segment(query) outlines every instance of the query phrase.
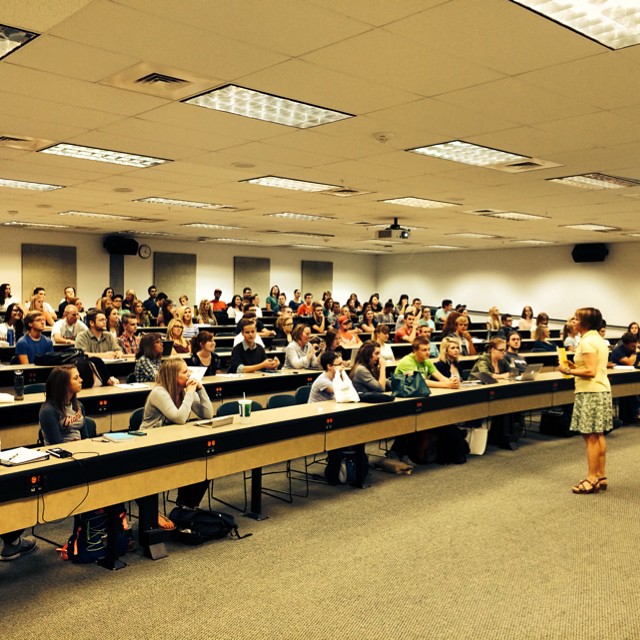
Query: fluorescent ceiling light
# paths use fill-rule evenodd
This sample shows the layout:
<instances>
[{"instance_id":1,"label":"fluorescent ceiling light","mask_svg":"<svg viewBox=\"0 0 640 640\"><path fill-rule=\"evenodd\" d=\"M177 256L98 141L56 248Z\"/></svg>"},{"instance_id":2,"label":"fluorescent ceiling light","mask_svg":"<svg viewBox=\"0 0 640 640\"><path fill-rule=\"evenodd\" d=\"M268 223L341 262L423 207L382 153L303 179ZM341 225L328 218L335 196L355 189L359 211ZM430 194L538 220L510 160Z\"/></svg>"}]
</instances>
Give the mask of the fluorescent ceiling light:
<instances>
[{"instance_id":1,"label":"fluorescent ceiling light","mask_svg":"<svg viewBox=\"0 0 640 640\"><path fill-rule=\"evenodd\" d=\"M124 233L141 236L164 237L171 237L174 235L166 232L161 232L141 231L133 230Z\"/></svg>"},{"instance_id":2,"label":"fluorescent ceiling light","mask_svg":"<svg viewBox=\"0 0 640 640\"><path fill-rule=\"evenodd\" d=\"M304 237L329 238L335 237L335 234L320 233L308 232L286 231L266 231L269 233L280 235L290 235Z\"/></svg>"},{"instance_id":3,"label":"fluorescent ceiling light","mask_svg":"<svg viewBox=\"0 0 640 640\"><path fill-rule=\"evenodd\" d=\"M316 215L304 214L288 212L279 212L281 213L265 214L266 217L272 217L305 221L332 221L336 219L332 217Z\"/></svg>"},{"instance_id":4,"label":"fluorescent ceiling light","mask_svg":"<svg viewBox=\"0 0 640 640\"><path fill-rule=\"evenodd\" d=\"M352 115L323 108L264 93L230 84L182 101L191 104L214 110L230 113L264 121L302 129L312 128L321 125L354 117Z\"/></svg>"},{"instance_id":5,"label":"fluorescent ceiling light","mask_svg":"<svg viewBox=\"0 0 640 640\"><path fill-rule=\"evenodd\" d=\"M479 233L465 232L457 233L446 234L446 235L464 238L475 239L489 239L498 238L499 236L492 235Z\"/></svg>"},{"instance_id":6,"label":"fluorescent ceiling light","mask_svg":"<svg viewBox=\"0 0 640 640\"><path fill-rule=\"evenodd\" d=\"M484 217L490 217L509 220L516 221L524 221L541 220L548 219L548 217L531 214L520 213L516 212L501 212L495 213L484 214Z\"/></svg>"},{"instance_id":7,"label":"fluorescent ceiling light","mask_svg":"<svg viewBox=\"0 0 640 640\"><path fill-rule=\"evenodd\" d=\"M426 248L434 249L453 250L457 249L461 249L462 247L450 245L443 245L436 244L432 245L426 245Z\"/></svg>"},{"instance_id":8,"label":"fluorescent ceiling light","mask_svg":"<svg viewBox=\"0 0 640 640\"><path fill-rule=\"evenodd\" d=\"M309 192L321 192L339 188L338 186L312 182L303 181L272 176L266 176L242 181L240 181L268 187L272 187Z\"/></svg>"},{"instance_id":9,"label":"fluorescent ceiling light","mask_svg":"<svg viewBox=\"0 0 640 640\"><path fill-rule=\"evenodd\" d=\"M437 201L413 197L403 197L399 198L382 200L383 203L394 204L413 207L430 209L458 206L452 203Z\"/></svg>"},{"instance_id":10,"label":"fluorescent ceiling light","mask_svg":"<svg viewBox=\"0 0 640 640\"><path fill-rule=\"evenodd\" d=\"M0 24L0 59L1 59L38 36L39 34Z\"/></svg>"},{"instance_id":11,"label":"fluorescent ceiling light","mask_svg":"<svg viewBox=\"0 0 640 640\"><path fill-rule=\"evenodd\" d=\"M132 202L179 206L194 208L221 210L225 209L234 210L237 208L230 205L228 205L181 200L175 199L171 199L159 197L150 197L136 200Z\"/></svg>"},{"instance_id":12,"label":"fluorescent ceiling light","mask_svg":"<svg viewBox=\"0 0 640 640\"><path fill-rule=\"evenodd\" d=\"M210 238L211 241L218 242L232 243L249 244L257 244L261 242L257 240L244 239L238 238L228 238L222 237L224 238Z\"/></svg>"},{"instance_id":13,"label":"fluorescent ceiling light","mask_svg":"<svg viewBox=\"0 0 640 640\"><path fill-rule=\"evenodd\" d=\"M53 185L42 183L29 182L6 179L0 179L0 187L6 187L39 191L50 191L64 188L63 186L57 185Z\"/></svg>"},{"instance_id":14,"label":"fluorescent ceiling light","mask_svg":"<svg viewBox=\"0 0 640 640\"><path fill-rule=\"evenodd\" d=\"M640 9L637 4L628 0L573 0L569 2L557 0L513 0L518 4L526 7L592 39L612 49L619 49L640 43Z\"/></svg>"},{"instance_id":15,"label":"fluorescent ceiling light","mask_svg":"<svg viewBox=\"0 0 640 640\"><path fill-rule=\"evenodd\" d=\"M388 253L386 252L381 250L363 249L359 249L354 251L357 253L374 254L378 255Z\"/></svg>"},{"instance_id":16,"label":"fluorescent ceiling light","mask_svg":"<svg viewBox=\"0 0 640 640\"><path fill-rule=\"evenodd\" d=\"M457 140L449 142L406 150L410 152L446 160L482 167L528 159L529 157L502 151Z\"/></svg>"},{"instance_id":17,"label":"fluorescent ceiling light","mask_svg":"<svg viewBox=\"0 0 640 640\"><path fill-rule=\"evenodd\" d=\"M538 245L556 244L555 243L555 242L545 240L541 240L529 239L527 240L519 240L513 241L513 244Z\"/></svg>"},{"instance_id":18,"label":"fluorescent ceiling light","mask_svg":"<svg viewBox=\"0 0 640 640\"><path fill-rule=\"evenodd\" d=\"M68 225L55 224L43 223L37 223L14 221L0 223L2 226L15 227L45 228L50 229L65 229L72 228Z\"/></svg>"},{"instance_id":19,"label":"fluorescent ceiling light","mask_svg":"<svg viewBox=\"0 0 640 640\"><path fill-rule=\"evenodd\" d=\"M640 233L627 233L623 235L627 235L633 237L640 237Z\"/></svg>"},{"instance_id":20,"label":"fluorescent ceiling light","mask_svg":"<svg viewBox=\"0 0 640 640\"><path fill-rule=\"evenodd\" d=\"M621 228L609 226L589 223L581 223L583 224L567 225L562 225L566 228L569 228L577 230L592 231L598 232L619 231Z\"/></svg>"},{"instance_id":21,"label":"fluorescent ceiling light","mask_svg":"<svg viewBox=\"0 0 640 640\"><path fill-rule=\"evenodd\" d=\"M636 187L640 185L640 181L612 176L600 173L585 174L560 178L546 179L550 182L555 182L581 188L594 190L605 189L616 189L628 187Z\"/></svg>"},{"instance_id":22,"label":"fluorescent ceiling light","mask_svg":"<svg viewBox=\"0 0 640 640\"><path fill-rule=\"evenodd\" d=\"M171 162L171 160L163 159L96 148L88 147L65 143L61 143L39 151L42 153L82 159L133 167L144 168Z\"/></svg>"},{"instance_id":23,"label":"fluorescent ceiling light","mask_svg":"<svg viewBox=\"0 0 640 640\"><path fill-rule=\"evenodd\" d=\"M322 246L312 245L298 244L289 245L293 248L308 249L317 250L333 250L333 247Z\"/></svg>"},{"instance_id":24,"label":"fluorescent ceiling light","mask_svg":"<svg viewBox=\"0 0 640 640\"><path fill-rule=\"evenodd\" d=\"M107 220L135 220L136 218L130 216L110 214L95 213L91 212L75 211L64 211L57 214L63 216L70 216L91 218Z\"/></svg>"},{"instance_id":25,"label":"fluorescent ceiling light","mask_svg":"<svg viewBox=\"0 0 640 640\"><path fill-rule=\"evenodd\" d=\"M225 229L229 230L234 229L241 229L241 227L235 226L218 224L202 223L187 223L179 225L182 227L192 228L211 229Z\"/></svg>"}]
</instances>

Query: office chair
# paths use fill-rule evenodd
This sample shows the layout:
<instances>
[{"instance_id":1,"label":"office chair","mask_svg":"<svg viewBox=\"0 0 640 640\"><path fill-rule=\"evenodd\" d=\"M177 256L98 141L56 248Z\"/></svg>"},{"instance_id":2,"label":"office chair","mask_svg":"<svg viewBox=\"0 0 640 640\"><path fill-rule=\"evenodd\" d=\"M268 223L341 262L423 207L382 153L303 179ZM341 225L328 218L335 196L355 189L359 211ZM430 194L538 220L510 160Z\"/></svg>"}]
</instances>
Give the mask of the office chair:
<instances>
[{"instance_id":1,"label":"office chair","mask_svg":"<svg viewBox=\"0 0 640 640\"><path fill-rule=\"evenodd\" d=\"M46 391L46 383L31 383L33 384L28 384L24 386L24 394L31 394L38 393Z\"/></svg>"}]
</instances>

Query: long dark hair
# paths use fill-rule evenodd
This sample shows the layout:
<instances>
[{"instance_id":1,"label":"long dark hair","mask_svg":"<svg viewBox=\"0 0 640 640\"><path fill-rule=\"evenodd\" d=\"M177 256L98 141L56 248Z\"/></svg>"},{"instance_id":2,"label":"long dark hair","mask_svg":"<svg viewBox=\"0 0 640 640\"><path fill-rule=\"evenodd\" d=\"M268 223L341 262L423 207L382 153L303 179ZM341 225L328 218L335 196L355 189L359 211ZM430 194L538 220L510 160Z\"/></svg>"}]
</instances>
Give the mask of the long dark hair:
<instances>
[{"instance_id":1,"label":"long dark hair","mask_svg":"<svg viewBox=\"0 0 640 640\"><path fill-rule=\"evenodd\" d=\"M10 283L4 283L0 284L0 305L4 305L6 298L7 300L6 292L8 287L10 287Z\"/></svg>"},{"instance_id":2,"label":"long dark hair","mask_svg":"<svg viewBox=\"0 0 640 640\"><path fill-rule=\"evenodd\" d=\"M359 366L364 366L377 380L380 374L379 364L373 365L371 361L376 348L380 348L380 344L372 340L369 340L363 343L358 352L356 358L355 363L351 371L351 376L352 378Z\"/></svg>"},{"instance_id":3,"label":"long dark hair","mask_svg":"<svg viewBox=\"0 0 640 640\"><path fill-rule=\"evenodd\" d=\"M14 331L16 340L23 335L24 331L24 324L22 319L18 319L13 326ZM13 308L17 308L21 310L18 303L11 303L7 308L5 315L5 323L9 324L8 321L12 316Z\"/></svg>"},{"instance_id":4,"label":"long dark hair","mask_svg":"<svg viewBox=\"0 0 640 640\"><path fill-rule=\"evenodd\" d=\"M202 330L191 338L191 351L194 355L203 348L204 344L214 339L214 334L211 332Z\"/></svg>"},{"instance_id":5,"label":"long dark hair","mask_svg":"<svg viewBox=\"0 0 640 640\"><path fill-rule=\"evenodd\" d=\"M157 342L162 342L162 339L158 333L147 333L141 336L138 350L136 354L135 358L138 359L144 356L152 360L161 360L162 354L158 355L155 351L154 346Z\"/></svg>"},{"instance_id":6,"label":"long dark hair","mask_svg":"<svg viewBox=\"0 0 640 640\"><path fill-rule=\"evenodd\" d=\"M65 364L56 367L52 370L46 382L46 401L50 402L58 411L64 414L71 377L71 371L78 368L74 365L70 364ZM77 394L74 393L71 398L71 404L75 412L79 409L79 404L77 398Z\"/></svg>"}]
</instances>

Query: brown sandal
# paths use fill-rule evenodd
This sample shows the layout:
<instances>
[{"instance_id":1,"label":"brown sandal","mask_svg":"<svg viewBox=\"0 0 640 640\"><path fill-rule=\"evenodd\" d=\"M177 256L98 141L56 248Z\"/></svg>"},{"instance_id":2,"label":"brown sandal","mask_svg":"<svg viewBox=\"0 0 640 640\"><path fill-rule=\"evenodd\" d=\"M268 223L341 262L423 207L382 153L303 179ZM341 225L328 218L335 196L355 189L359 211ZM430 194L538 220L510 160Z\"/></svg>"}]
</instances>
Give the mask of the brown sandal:
<instances>
[{"instance_id":1,"label":"brown sandal","mask_svg":"<svg viewBox=\"0 0 640 640\"><path fill-rule=\"evenodd\" d=\"M575 494L591 494L598 493L600 489L599 482L597 481L594 483L587 479L584 479L576 485L572 487L572 492Z\"/></svg>"},{"instance_id":2,"label":"brown sandal","mask_svg":"<svg viewBox=\"0 0 640 640\"><path fill-rule=\"evenodd\" d=\"M606 476L603 477L599 478L598 479L597 484L600 490L605 491L608 489L608 481Z\"/></svg>"}]
</instances>

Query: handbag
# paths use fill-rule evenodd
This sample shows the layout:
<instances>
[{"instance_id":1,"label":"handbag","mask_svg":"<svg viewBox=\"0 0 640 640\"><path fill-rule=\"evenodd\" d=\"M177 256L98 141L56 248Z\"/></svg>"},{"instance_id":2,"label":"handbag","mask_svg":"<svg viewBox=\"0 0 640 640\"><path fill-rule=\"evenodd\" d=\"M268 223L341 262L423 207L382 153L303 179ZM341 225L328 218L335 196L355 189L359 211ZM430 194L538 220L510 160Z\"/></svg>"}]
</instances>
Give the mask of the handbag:
<instances>
[{"instance_id":1,"label":"handbag","mask_svg":"<svg viewBox=\"0 0 640 640\"><path fill-rule=\"evenodd\" d=\"M360 402L360 398L354 387L352 382L344 370L339 370L336 374L333 385L334 389L334 394L336 402L340 403L355 402Z\"/></svg>"},{"instance_id":2,"label":"handbag","mask_svg":"<svg viewBox=\"0 0 640 640\"><path fill-rule=\"evenodd\" d=\"M419 372L415 372L410 375L399 373L393 373L391 377L391 388L393 397L401 397L405 398L414 397L422 397L430 395L430 390L423 377Z\"/></svg>"},{"instance_id":3,"label":"handbag","mask_svg":"<svg viewBox=\"0 0 640 640\"><path fill-rule=\"evenodd\" d=\"M469 453L473 455L483 455L486 450L489 428L489 424L484 424L481 426L468 429L466 439L469 446Z\"/></svg>"}]
</instances>

